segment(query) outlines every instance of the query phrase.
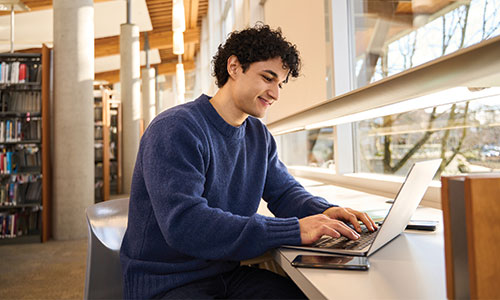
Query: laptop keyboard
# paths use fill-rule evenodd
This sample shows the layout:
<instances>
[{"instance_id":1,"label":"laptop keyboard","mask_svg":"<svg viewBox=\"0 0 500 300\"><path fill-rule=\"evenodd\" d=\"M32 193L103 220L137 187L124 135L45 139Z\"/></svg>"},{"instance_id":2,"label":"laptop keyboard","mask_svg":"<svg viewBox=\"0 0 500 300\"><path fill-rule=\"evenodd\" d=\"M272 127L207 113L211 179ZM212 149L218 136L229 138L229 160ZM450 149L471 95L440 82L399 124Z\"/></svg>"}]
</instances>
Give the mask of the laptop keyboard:
<instances>
[{"instance_id":1,"label":"laptop keyboard","mask_svg":"<svg viewBox=\"0 0 500 300\"><path fill-rule=\"evenodd\" d=\"M333 238L329 236L324 236L310 246L322 248L339 249L358 250L362 249L371 243L375 237L377 231L372 232L368 230L365 226L362 226L362 231L360 234L360 238L356 240L352 240L343 236L337 238Z\"/></svg>"}]
</instances>

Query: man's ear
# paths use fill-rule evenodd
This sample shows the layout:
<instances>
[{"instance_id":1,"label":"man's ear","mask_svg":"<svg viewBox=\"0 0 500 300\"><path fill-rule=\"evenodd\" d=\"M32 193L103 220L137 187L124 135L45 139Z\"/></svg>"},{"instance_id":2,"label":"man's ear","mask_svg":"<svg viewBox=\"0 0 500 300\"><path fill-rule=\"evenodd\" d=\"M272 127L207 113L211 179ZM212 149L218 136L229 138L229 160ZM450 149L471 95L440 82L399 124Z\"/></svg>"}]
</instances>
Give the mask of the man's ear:
<instances>
[{"instance_id":1,"label":"man's ear","mask_svg":"<svg viewBox=\"0 0 500 300\"><path fill-rule=\"evenodd\" d=\"M235 55L232 55L228 58L227 63L227 71L230 77L234 79L237 75L241 65L238 59Z\"/></svg>"}]
</instances>

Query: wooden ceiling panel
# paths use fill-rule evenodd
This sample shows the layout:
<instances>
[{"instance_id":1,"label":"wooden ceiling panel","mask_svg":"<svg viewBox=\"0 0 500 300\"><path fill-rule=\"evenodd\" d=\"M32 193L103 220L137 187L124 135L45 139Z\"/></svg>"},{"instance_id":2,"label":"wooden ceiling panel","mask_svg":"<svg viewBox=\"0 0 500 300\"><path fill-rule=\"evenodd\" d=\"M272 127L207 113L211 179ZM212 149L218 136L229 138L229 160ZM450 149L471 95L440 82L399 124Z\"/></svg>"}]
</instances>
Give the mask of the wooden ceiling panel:
<instances>
[{"instance_id":1,"label":"wooden ceiling panel","mask_svg":"<svg viewBox=\"0 0 500 300\"><path fill-rule=\"evenodd\" d=\"M169 62L169 67L162 66L163 70L171 70L171 63L176 64L178 57L172 53L173 44L172 27L172 0L146 0L146 3L151 21L153 30L148 32L148 36L151 49L159 49L160 56L163 64ZM199 52L200 46L200 31L202 20L208 13L208 0L184 0L186 23L186 30L184 37L186 53L183 58L190 64L194 64L193 60L195 55ZM113 36L111 37L100 38L95 40L95 56L99 57L119 54L119 36ZM52 8L52 0L24 0L24 3L33 11L48 9ZM108 77L116 79L116 71L107 72L96 74L96 80L100 76ZM144 34L140 33L141 49L143 49L144 41ZM94 2L103 2L111 0L94 0ZM10 12L0 12L0 15L10 14ZM29 49L30 52L35 49Z\"/></svg>"},{"instance_id":2,"label":"wooden ceiling panel","mask_svg":"<svg viewBox=\"0 0 500 300\"><path fill-rule=\"evenodd\" d=\"M106 81L110 83L115 83L120 81L120 70L115 70L111 71L97 73L95 75L95 81ZM168 63L163 63L150 66L158 68L158 75L170 75L175 74L176 70L176 62L172 62ZM185 73L191 71L195 69L195 65L194 61L183 61Z\"/></svg>"},{"instance_id":3,"label":"wooden ceiling panel","mask_svg":"<svg viewBox=\"0 0 500 300\"><path fill-rule=\"evenodd\" d=\"M156 0L146 0L146 2L148 9L151 21L153 27L153 31L159 29L172 31L172 7L173 1L171 0L160 1Z\"/></svg>"},{"instance_id":4,"label":"wooden ceiling panel","mask_svg":"<svg viewBox=\"0 0 500 300\"><path fill-rule=\"evenodd\" d=\"M178 56L174 54L173 53L173 49L171 48L169 49L161 49L159 50L159 54L162 60L162 62L177 62L178 58Z\"/></svg>"},{"instance_id":5,"label":"wooden ceiling panel","mask_svg":"<svg viewBox=\"0 0 500 300\"><path fill-rule=\"evenodd\" d=\"M30 11L21 11L15 12L16 14L21 13L22 13L41 10L52 9L52 0L23 0L22 2L28 7L30 8ZM0 11L0 15L7 15L11 13L8 11ZM94 0L94 3L101 2L109 1L111 0Z\"/></svg>"},{"instance_id":6,"label":"wooden ceiling panel","mask_svg":"<svg viewBox=\"0 0 500 300\"><path fill-rule=\"evenodd\" d=\"M106 56L115 55L120 53L120 48L119 36L114 36L103 38L95 39L95 57L99 57ZM164 31L154 30L149 32L148 33L148 37L150 49L156 49L173 48L173 31ZM195 43L199 42L200 38L200 33L198 28L187 30L184 34L184 38L186 43ZM145 34L141 33L140 38L140 49L143 50L144 48L144 35Z\"/></svg>"},{"instance_id":7,"label":"wooden ceiling panel","mask_svg":"<svg viewBox=\"0 0 500 300\"><path fill-rule=\"evenodd\" d=\"M208 9L208 0L184 0L186 24L187 29L184 36L185 44L185 49L189 51L188 55L183 57L192 59L199 50L199 30L202 18L207 15ZM146 0L147 5L151 21L153 28L153 32L158 31L172 31L172 12L173 0ZM177 61L177 56L172 53L172 49L170 47L159 51L162 62ZM190 29L193 30L198 30L198 41L193 41L188 38L188 33Z\"/></svg>"}]
</instances>

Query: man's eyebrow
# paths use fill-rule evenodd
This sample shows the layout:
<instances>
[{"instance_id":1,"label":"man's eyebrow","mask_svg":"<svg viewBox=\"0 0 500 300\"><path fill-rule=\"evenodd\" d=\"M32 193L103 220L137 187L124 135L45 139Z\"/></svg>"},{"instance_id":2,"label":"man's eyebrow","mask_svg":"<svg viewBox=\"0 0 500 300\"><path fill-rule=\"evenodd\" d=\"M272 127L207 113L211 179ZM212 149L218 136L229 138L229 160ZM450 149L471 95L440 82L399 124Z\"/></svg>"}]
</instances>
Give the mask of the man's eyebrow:
<instances>
[{"instance_id":1,"label":"man's eyebrow","mask_svg":"<svg viewBox=\"0 0 500 300\"><path fill-rule=\"evenodd\" d=\"M274 71L270 70L263 70L263 72L269 73L271 75L275 78L278 79L278 76ZM288 74L286 79L281 82L283 83L287 83L288 81Z\"/></svg>"},{"instance_id":2,"label":"man's eyebrow","mask_svg":"<svg viewBox=\"0 0 500 300\"><path fill-rule=\"evenodd\" d=\"M268 73L274 77L278 78L278 76L274 71L270 70L265 70L262 72L267 72Z\"/></svg>"}]
</instances>

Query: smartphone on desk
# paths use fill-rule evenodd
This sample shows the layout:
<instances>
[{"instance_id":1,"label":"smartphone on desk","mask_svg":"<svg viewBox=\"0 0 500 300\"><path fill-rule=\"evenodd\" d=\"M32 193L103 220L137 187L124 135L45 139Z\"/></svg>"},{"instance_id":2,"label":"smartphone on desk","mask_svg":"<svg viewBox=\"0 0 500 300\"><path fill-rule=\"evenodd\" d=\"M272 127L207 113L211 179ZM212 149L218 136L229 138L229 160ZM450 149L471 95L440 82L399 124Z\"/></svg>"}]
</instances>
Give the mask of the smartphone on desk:
<instances>
[{"instance_id":1,"label":"smartphone on desk","mask_svg":"<svg viewBox=\"0 0 500 300\"><path fill-rule=\"evenodd\" d=\"M408 224L406 228L407 229L416 230L431 231L435 231L438 223L437 221L417 220L411 220Z\"/></svg>"},{"instance_id":2,"label":"smartphone on desk","mask_svg":"<svg viewBox=\"0 0 500 300\"><path fill-rule=\"evenodd\" d=\"M295 267L321 268L332 269L362 270L368 270L370 266L367 257L346 256L332 255L327 256L321 255L299 255L292 261L291 265Z\"/></svg>"}]
</instances>

